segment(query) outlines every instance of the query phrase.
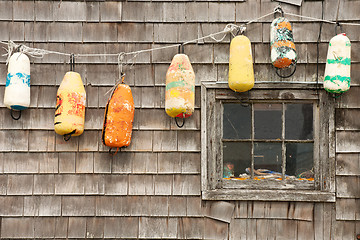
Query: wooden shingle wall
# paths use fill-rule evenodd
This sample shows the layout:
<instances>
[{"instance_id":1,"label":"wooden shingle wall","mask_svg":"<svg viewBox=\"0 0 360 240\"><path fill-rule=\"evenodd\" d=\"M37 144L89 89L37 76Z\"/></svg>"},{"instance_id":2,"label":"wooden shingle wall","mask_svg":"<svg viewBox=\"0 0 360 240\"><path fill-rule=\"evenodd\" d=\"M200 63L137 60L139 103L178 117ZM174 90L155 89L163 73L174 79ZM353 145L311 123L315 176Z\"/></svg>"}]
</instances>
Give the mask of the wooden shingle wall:
<instances>
[{"instance_id":1,"label":"wooden shingle wall","mask_svg":"<svg viewBox=\"0 0 360 240\"><path fill-rule=\"evenodd\" d=\"M12 120L9 111L3 103L6 74L5 56L0 57L0 234L2 238L52 238L193 239L352 239L360 232L360 53L359 26L343 26L352 43L352 86L349 92L337 99L336 124L336 203L270 202L241 201L237 202L201 201L200 164L200 81L227 81L230 36L221 43L209 39L185 46L185 52L189 56L196 74L196 111L181 130L164 112L165 73L177 48L142 54L125 59L129 64L124 67L127 82L132 88L136 108L131 146L114 156L109 155L100 140L104 109L110 89L118 78L117 57L77 57L75 70L81 74L87 93L86 121L84 134L66 142L52 130L57 88L69 67L69 58L59 55L48 55L41 59L31 57L31 104L19 121ZM127 52L180 43L222 30L227 23L242 23L271 12L278 3L269 0L225 1L48 1L0 1L0 41L12 40L32 47L70 53L112 53ZM316 43L319 35L320 23L289 16L292 22L299 59L297 70L291 81L316 81ZM269 56L269 26L274 16L270 16L248 26L246 34L252 41L256 81L280 81L271 67ZM323 3L326 19L335 21L337 0L304 1L300 7L282 3L283 11L320 18ZM345 0L340 3L339 21L359 21L360 1ZM319 53L319 76L323 75L328 41L334 34L334 25L323 24Z\"/></svg>"}]
</instances>

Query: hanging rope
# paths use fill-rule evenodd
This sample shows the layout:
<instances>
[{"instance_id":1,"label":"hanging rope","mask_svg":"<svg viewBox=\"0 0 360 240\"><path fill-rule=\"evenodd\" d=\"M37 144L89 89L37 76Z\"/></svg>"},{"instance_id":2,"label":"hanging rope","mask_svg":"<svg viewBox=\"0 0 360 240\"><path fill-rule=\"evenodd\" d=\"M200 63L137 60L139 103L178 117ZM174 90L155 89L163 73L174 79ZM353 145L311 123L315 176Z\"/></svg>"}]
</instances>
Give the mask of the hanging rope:
<instances>
[{"instance_id":1,"label":"hanging rope","mask_svg":"<svg viewBox=\"0 0 360 240\"><path fill-rule=\"evenodd\" d=\"M75 56L76 55L72 54L70 56L70 71L74 72L75 70Z\"/></svg>"}]
</instances>

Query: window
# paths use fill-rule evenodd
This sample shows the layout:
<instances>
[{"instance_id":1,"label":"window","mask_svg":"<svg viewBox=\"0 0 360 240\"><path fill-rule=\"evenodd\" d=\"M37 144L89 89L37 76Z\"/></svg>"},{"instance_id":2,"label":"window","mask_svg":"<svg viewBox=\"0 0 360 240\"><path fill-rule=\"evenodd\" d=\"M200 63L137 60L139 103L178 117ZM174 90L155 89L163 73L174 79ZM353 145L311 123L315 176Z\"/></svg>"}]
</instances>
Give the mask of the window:
<instances>
[{"instance_id":1,"label":"window","mask_svg":"<svg viewBox=\"0 0 360 240\"><path fill-rule=\"evenodd\" d=\"M269 84L258 85L250 91L245 93L236 93L229 89L226 83L203 83L202 90L202 195L204 199L243 200L274 200L297 201L335 201L334 188L334 114L333 99L322 90L316 89L316 86L296 84L277 84L275 89Z\"/></svg>"}]
</instances>

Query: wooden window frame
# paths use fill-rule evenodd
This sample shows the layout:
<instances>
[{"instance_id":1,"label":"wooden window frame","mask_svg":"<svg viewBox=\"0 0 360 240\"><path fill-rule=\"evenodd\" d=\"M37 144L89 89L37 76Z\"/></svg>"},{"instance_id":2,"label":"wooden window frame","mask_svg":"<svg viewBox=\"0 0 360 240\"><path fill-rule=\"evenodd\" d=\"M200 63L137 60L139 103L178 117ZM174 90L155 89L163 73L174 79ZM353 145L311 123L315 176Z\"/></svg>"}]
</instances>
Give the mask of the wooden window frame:
<instances>
[{"instance_id":1,"label":"wooden window frame","mask_svg":"<svg viewBox=\"0 0 360 240\"><path fill-rule=\"evenodd\" d=\"M203 82L201 88L201 155L202 199L207 200L252 200L275 201L301 201L324 202L335 202L335 131L334 116L335 112L334 103L334 99L322 89L317 88L315 84L300 84L280 83L257 84L253 89L248 92L242 93L237 93L228 88L228 83ZM295 102L311 102L315 105L314 116L314 170L316 177L313 185L310 189L309 184L280 184L274 189L272 184L270 184L265 180L258 181L258 185L254 182L257 180L247 181L239 181L223 180L222 176L223 172L222 153L222 102L234 102L259 101L264 102L284 102L288 101Z\"/></svg>"}]
</instances>

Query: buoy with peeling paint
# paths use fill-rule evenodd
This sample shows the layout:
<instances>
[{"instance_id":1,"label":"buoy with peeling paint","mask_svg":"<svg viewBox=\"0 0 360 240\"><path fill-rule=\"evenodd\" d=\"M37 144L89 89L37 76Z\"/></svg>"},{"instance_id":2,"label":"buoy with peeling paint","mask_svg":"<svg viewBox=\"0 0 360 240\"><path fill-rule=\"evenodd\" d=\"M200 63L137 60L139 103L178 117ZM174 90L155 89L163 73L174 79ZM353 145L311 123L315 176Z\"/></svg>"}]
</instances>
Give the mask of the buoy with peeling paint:
<instances>
[{"instance_id":1,"label":"buoy with peeling paint","mask_svg":"<svg viewBox=\"0 0 360 240\"><path fill-rule=\"evenodd\" d=\"M78 136L82 134L84 130L85 114L85 110L86 94L84 86L79 73L70 71L65 74L65 75L58 89L57 94L57 102L56 106L54 124L55 132L60 135L64 135L64 140L69 140L71 136Z\"/></svg>"},{"instance_id":2,"label":"buoy with peeling paint","mask_svg":"<svg viewBox=\"0 0 360 240\"><path fill-rule=\"evenodd\" d=\"M348 91L350 87L350 77L351 55L351 43L349 39L344 32L335 36L330 40L328 49L325 69L324 84L324 89L331 93L342 93Z\"/></svg>"},{"instance_id":3,"label":"buoy with peeling paint","mask_svg":"<svg viewBox=\"0 0 360 240\"><path fill-rule=\"evenodd\" d=\"M278 70L287 68L294 67L294 70L290 76L295 72L295 68L297 61L297 55L293 37L292 29L291 24L286 18L282 17L277 17L279 18L274 19L271 25L270 33L271 55L271 61L274 67ZM290 77L288 76L280 76L283 77Z\"/></svg>"},{"instance_id":4,"label":"buoy with peeling paint","mask_svg":"<svg viewBox=\"0 0 360 240\"><path fill-rule=\"evenodd\" d=\"M113 92L108 101L106 107L104 116L104 120L102 132L102 140L103 144L111 148L118 148L127 147L130 145L131 141L134 112L135 108L132 93L130 88L127 84L120 83Z\"/></svg>"},{"instance_id":5,"label":"buoy with peeling paint","mask_svg":"<svg viewBox=\"0 0 360 240\"><path fill-rule=\"evenodd\" d=\"M239 35L232 39L230 46L229 69L229 77L228 82L230 89L236 92L244 92L249 90L253 88L254 84L254 75L252 55L251 48L251 42L247 37L243 35Z\"/></svg>"},{"instance_id":6,"label":"buoy with peeling paint","mask_svg":"<svg viewBox=\"0 0 360 240\"><path fill-rule=\"evenodd\" d=\"M167 71L166 78L165 108L166 113L171 117L176 118L186 118L192 115L194 110L195 94L195 74L192 67L189 59L187 55L183 54L176 54L173 58L170 66Z\"/></svg>"}]
</instances>

